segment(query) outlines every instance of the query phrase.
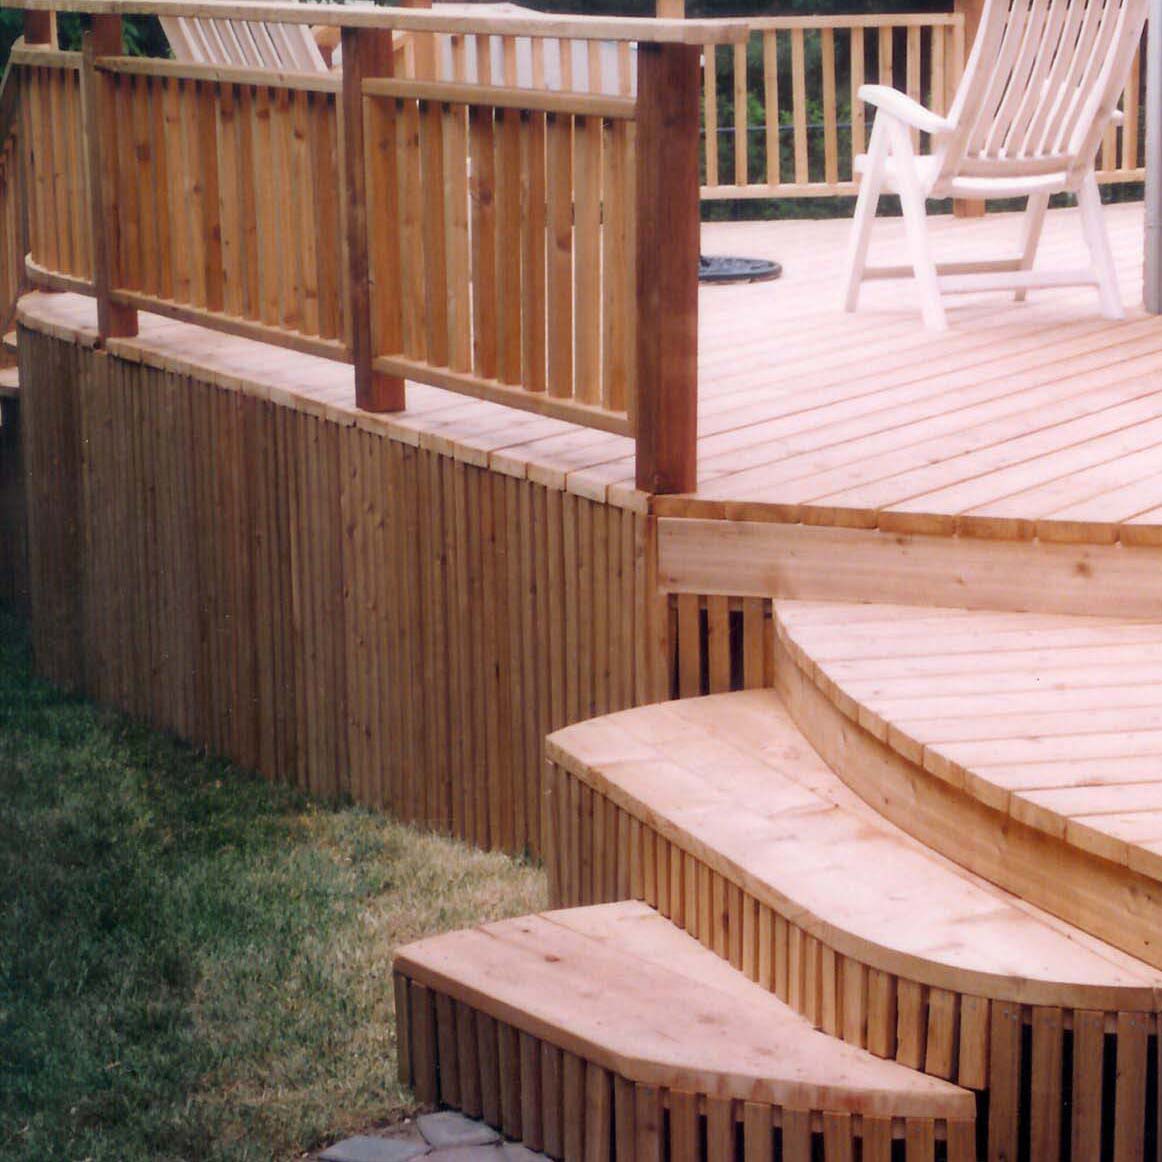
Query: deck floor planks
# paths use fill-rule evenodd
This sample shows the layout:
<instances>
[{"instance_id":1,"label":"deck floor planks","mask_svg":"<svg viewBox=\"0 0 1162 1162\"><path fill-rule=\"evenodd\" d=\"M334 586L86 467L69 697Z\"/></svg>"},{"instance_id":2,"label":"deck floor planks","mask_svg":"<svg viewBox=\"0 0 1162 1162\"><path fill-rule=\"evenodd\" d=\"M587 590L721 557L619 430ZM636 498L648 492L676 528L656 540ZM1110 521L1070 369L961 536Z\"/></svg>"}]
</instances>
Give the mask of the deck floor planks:
<instances>
[{"instance_id":1,"label":"deck floor planks","mask_svg":"<svg viewBox=\"0 0 1162 1162\"><path fill-rule=\"evenodd\" d=\"M1162 438L1162 398L1154 377L1162 362L1162 323L1140 309L1141 206L1121 203L1106 209L1128 317L1123 323L1103 320L1089 289L1039 292L1019 306L1003 295L973 295L954 300L951 331L937 336L921 327L909 284L872 284L860 313L846 317L833 308L848 225L842 221L707 224L704 250L777 256L786 270L778 283L705 289L700 300L700 491L654 502L662 515L726 516L875 528L1090 543L1157 543L1162 534L1162 489L1149 463ZM633 488L630 440L409 383L407 412L391 416L357 416L356 422L470 463L565 489L576 496L644 511L645 498ZM260 344L142 315L141 337L118 342L163 366L208 367L226 387L237 384L320 415L351 415L351 369L310 356L280 351L276 360ZM936 246L951 257L975 256L1016 239L1019 222L999 213L976 221L937 219ZM49 324L92 333L92 303L69 294L36 298L33 314ZM1046 264L1066 260L1080 245L1075 211L1054 211L1047 222L1043 257ZM885 249L893 247L899 224L890 220L882 231Z\"/></svg>"},{"instance_id":2,"label":"deck floor planks","mask_svg":"<svg viewBox=\"0 0 1162 1162\"><path fill-rule=\"evenodd\" d=\"M848 627L841 609L778 602L779 633L796 659L838 706L899 754L992 807L1044 833L1156 879L1162 878L1162 659L1159 624L1109 619L1103 626L1084 619L1008 614L950 614L943 629L934 610L906 607L885 608L883 621L869 616ZM1124 654L1128 665L1110 657L1111 648ZM1014 628L1014 618L1025 618L1027 629Z\"/></svg>"}]
</instances>

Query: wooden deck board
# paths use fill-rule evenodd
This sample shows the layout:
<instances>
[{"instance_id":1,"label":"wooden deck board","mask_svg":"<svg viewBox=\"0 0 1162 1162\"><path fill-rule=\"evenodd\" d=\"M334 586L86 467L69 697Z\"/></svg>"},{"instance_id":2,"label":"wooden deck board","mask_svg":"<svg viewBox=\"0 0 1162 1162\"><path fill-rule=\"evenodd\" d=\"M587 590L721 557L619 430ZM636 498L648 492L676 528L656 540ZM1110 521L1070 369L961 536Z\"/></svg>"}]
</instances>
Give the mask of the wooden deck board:
<instances>
[{"instance_id":1,"label":"wooden deck board","mask_svg":"<svg viewBox=\"0 0 1162 1162\"><path fill-rule=\"evenodd\" d=\"M1098 621L1046 615L976 613L945 616L933 609L898 606L849 626L842 608L778 602L779 635L798 662L849 716L902 756L994 808L1049 835L1157 878L1162 877L1157 841L1162 840L1162 624L1117 619Z\"/></svg>"},{"instance_id":2,"label":"wooden deck board","mask_svg":"<svg viewBox=\"0 0 1162 1162\"><path fill-rule=\"evenodd\" d=\"M1090 288L1037 292L1023 305L1000 293L953 298L949 332L935 335L921 326L909 283L869 283L858 314L839 313L835 301L848 224L845 220L705 224L703 250L778 258L785 273L776 283L704 288L700 299L699 491L654 501L661 515L731 517L916 532L1104 544L1162 542L1162 487L1153 468L1162 440L1162 322L1141 309L1141 204L1121 204L1106 209L1128 317L1119 323L1102 319ZM201 365L226 382L306 409L394 432L409 441L593 499L642 510L647 499L634 489L631 441L419 385L410 385L406 413L375 417L354 413L351 369L325 360L144 315L139 339L114 342L114 348L165 366ZM935 219L935 248L949 258L981 255L1013 244L1020 226L1016 215L997 214L978 220ZM24 309L41 324L93 333L93 303L69 294L27 298ZM1046 265L1068 261L1082 243L1075 209L1050 213L1041 258ZM902 223L887 219L876 228L885 255L900 244Z\"/></svg>"}]
</instances>

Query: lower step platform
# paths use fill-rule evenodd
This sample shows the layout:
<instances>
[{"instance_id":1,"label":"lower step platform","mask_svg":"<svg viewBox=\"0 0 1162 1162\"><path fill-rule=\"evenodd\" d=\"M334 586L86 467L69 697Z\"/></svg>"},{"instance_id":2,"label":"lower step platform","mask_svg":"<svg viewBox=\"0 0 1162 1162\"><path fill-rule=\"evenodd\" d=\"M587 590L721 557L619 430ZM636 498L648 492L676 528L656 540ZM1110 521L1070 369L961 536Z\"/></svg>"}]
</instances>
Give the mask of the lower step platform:
<instances>
[{"instance_id":1,"label":"lower step platform","mask_svg":"<svg viewBox=\"0 0 1162 1162\"><path fill-rule=\"evenodd\" d=\"M549 738L545 834L551 903L563 907L639 897L827 1034L983 1094L978 1116L989 1160L1139 1158L1157 1142L1160 971L962 869L917 841L861 800L811 748L775 691L754 690L642 707L571 726Z\"/></svg>"},{"instance_id":2,"label":"lower step platform","mask_svg":"<svg viewBox=\"0 0 1162 1162\"><path fill-rule=\"evenodd\" d=\"M812 1162L969 1161L976 1157L975 1097L966 1090L883 1059L818 1031L770 993L751 982L643 903L631 901L524 917L424 940L397 952L395 974L401 1079L425 1102L445 1104L481 1117L529 1147L568 1162L731 1162Z\"/></svg>"}]
</instances>

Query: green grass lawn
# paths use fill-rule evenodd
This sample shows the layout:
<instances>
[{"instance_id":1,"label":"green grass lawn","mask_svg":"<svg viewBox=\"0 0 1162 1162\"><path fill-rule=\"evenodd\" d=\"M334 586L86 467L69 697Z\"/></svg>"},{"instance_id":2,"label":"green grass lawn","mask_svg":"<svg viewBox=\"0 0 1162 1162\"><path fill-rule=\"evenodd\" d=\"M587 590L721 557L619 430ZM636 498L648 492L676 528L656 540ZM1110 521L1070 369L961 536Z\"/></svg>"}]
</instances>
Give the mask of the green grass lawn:
<instances>
[{"instance_id":1,"label":"green grass lawn","mask_svg":"<svg viewBox=\"0 0 1162 1162\"><path fill-rule=\"evenodd\" d=\"M394 1120L412 1107L396 1082L390 960L392 947L420 935L544 907L544 877L531 867L399 826L358 809L317 804L88 704L63 697L31 677L24 626L0 611L0 1159L74 1160L285 1159L374 1122Z\"/></svg>"}]
</instances>

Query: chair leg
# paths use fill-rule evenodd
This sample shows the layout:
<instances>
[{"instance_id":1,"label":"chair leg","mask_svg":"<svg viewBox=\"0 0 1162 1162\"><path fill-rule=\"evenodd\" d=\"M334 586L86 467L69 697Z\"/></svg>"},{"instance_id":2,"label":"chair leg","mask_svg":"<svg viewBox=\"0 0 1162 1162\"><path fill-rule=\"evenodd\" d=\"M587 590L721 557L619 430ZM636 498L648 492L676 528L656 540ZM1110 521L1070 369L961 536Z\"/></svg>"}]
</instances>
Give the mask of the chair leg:
<instances>
[{"instance_id":1,"label":"chair leg","mask_svg":"<svg viewBox=\"0 0 1162 1162\"><path fill-rule=\"evenodd\" d=\"M1045 216L1049 202L1049 194L1035 194L1029 196L1023 222L1019 270L1025 271L1032 270L1042 232ZM1027 289L1018 289L1014 294L1014 300L1018 302L1026 301Z\"/></svg>"},{"instance_id":2,"label":"chair leg","mask_svg":"<svg viewBox=\"0 0 1162 1162\"><path fill-rule=\"evenodd\" d=\"M1103 217L1100 193L1095 175L1091 169L1078 191L1078 200L1082 215L1083 229L1097 280L1103 316L1113 319L1123 319L1125 315L1118 287L1115 268Z\"/></svg>"},{"instance_id":3,"label":"chair leg","mask_svg":"<svg viewBox=\"0 0 1162 1162\"><path fill-rule=\"evenodd\" d=\"M908 129L898 122L892 121L890 125L892 157L895 163L896 181L901 203L913 269L921 300L922 316L926 325L933 330L944 331L947 327L947 320L941 299L936 268L932 256L926 215L925 194L916 169L915 156Z\"/></svg>"},{"instance_id":4,"label":"chair leg","mask_svg":"<svg viewBox=\"0 0 1162 1162\"><path fill-rule=\"evenodd\" d=\"M861 178L848 249L844 287L843 309L848 313L856 311L870 242L870 237L883 184L888 141L882 122L887 119L877 118L873 126L867 157L866 169Z\"/></svg>"}]
</instances>

